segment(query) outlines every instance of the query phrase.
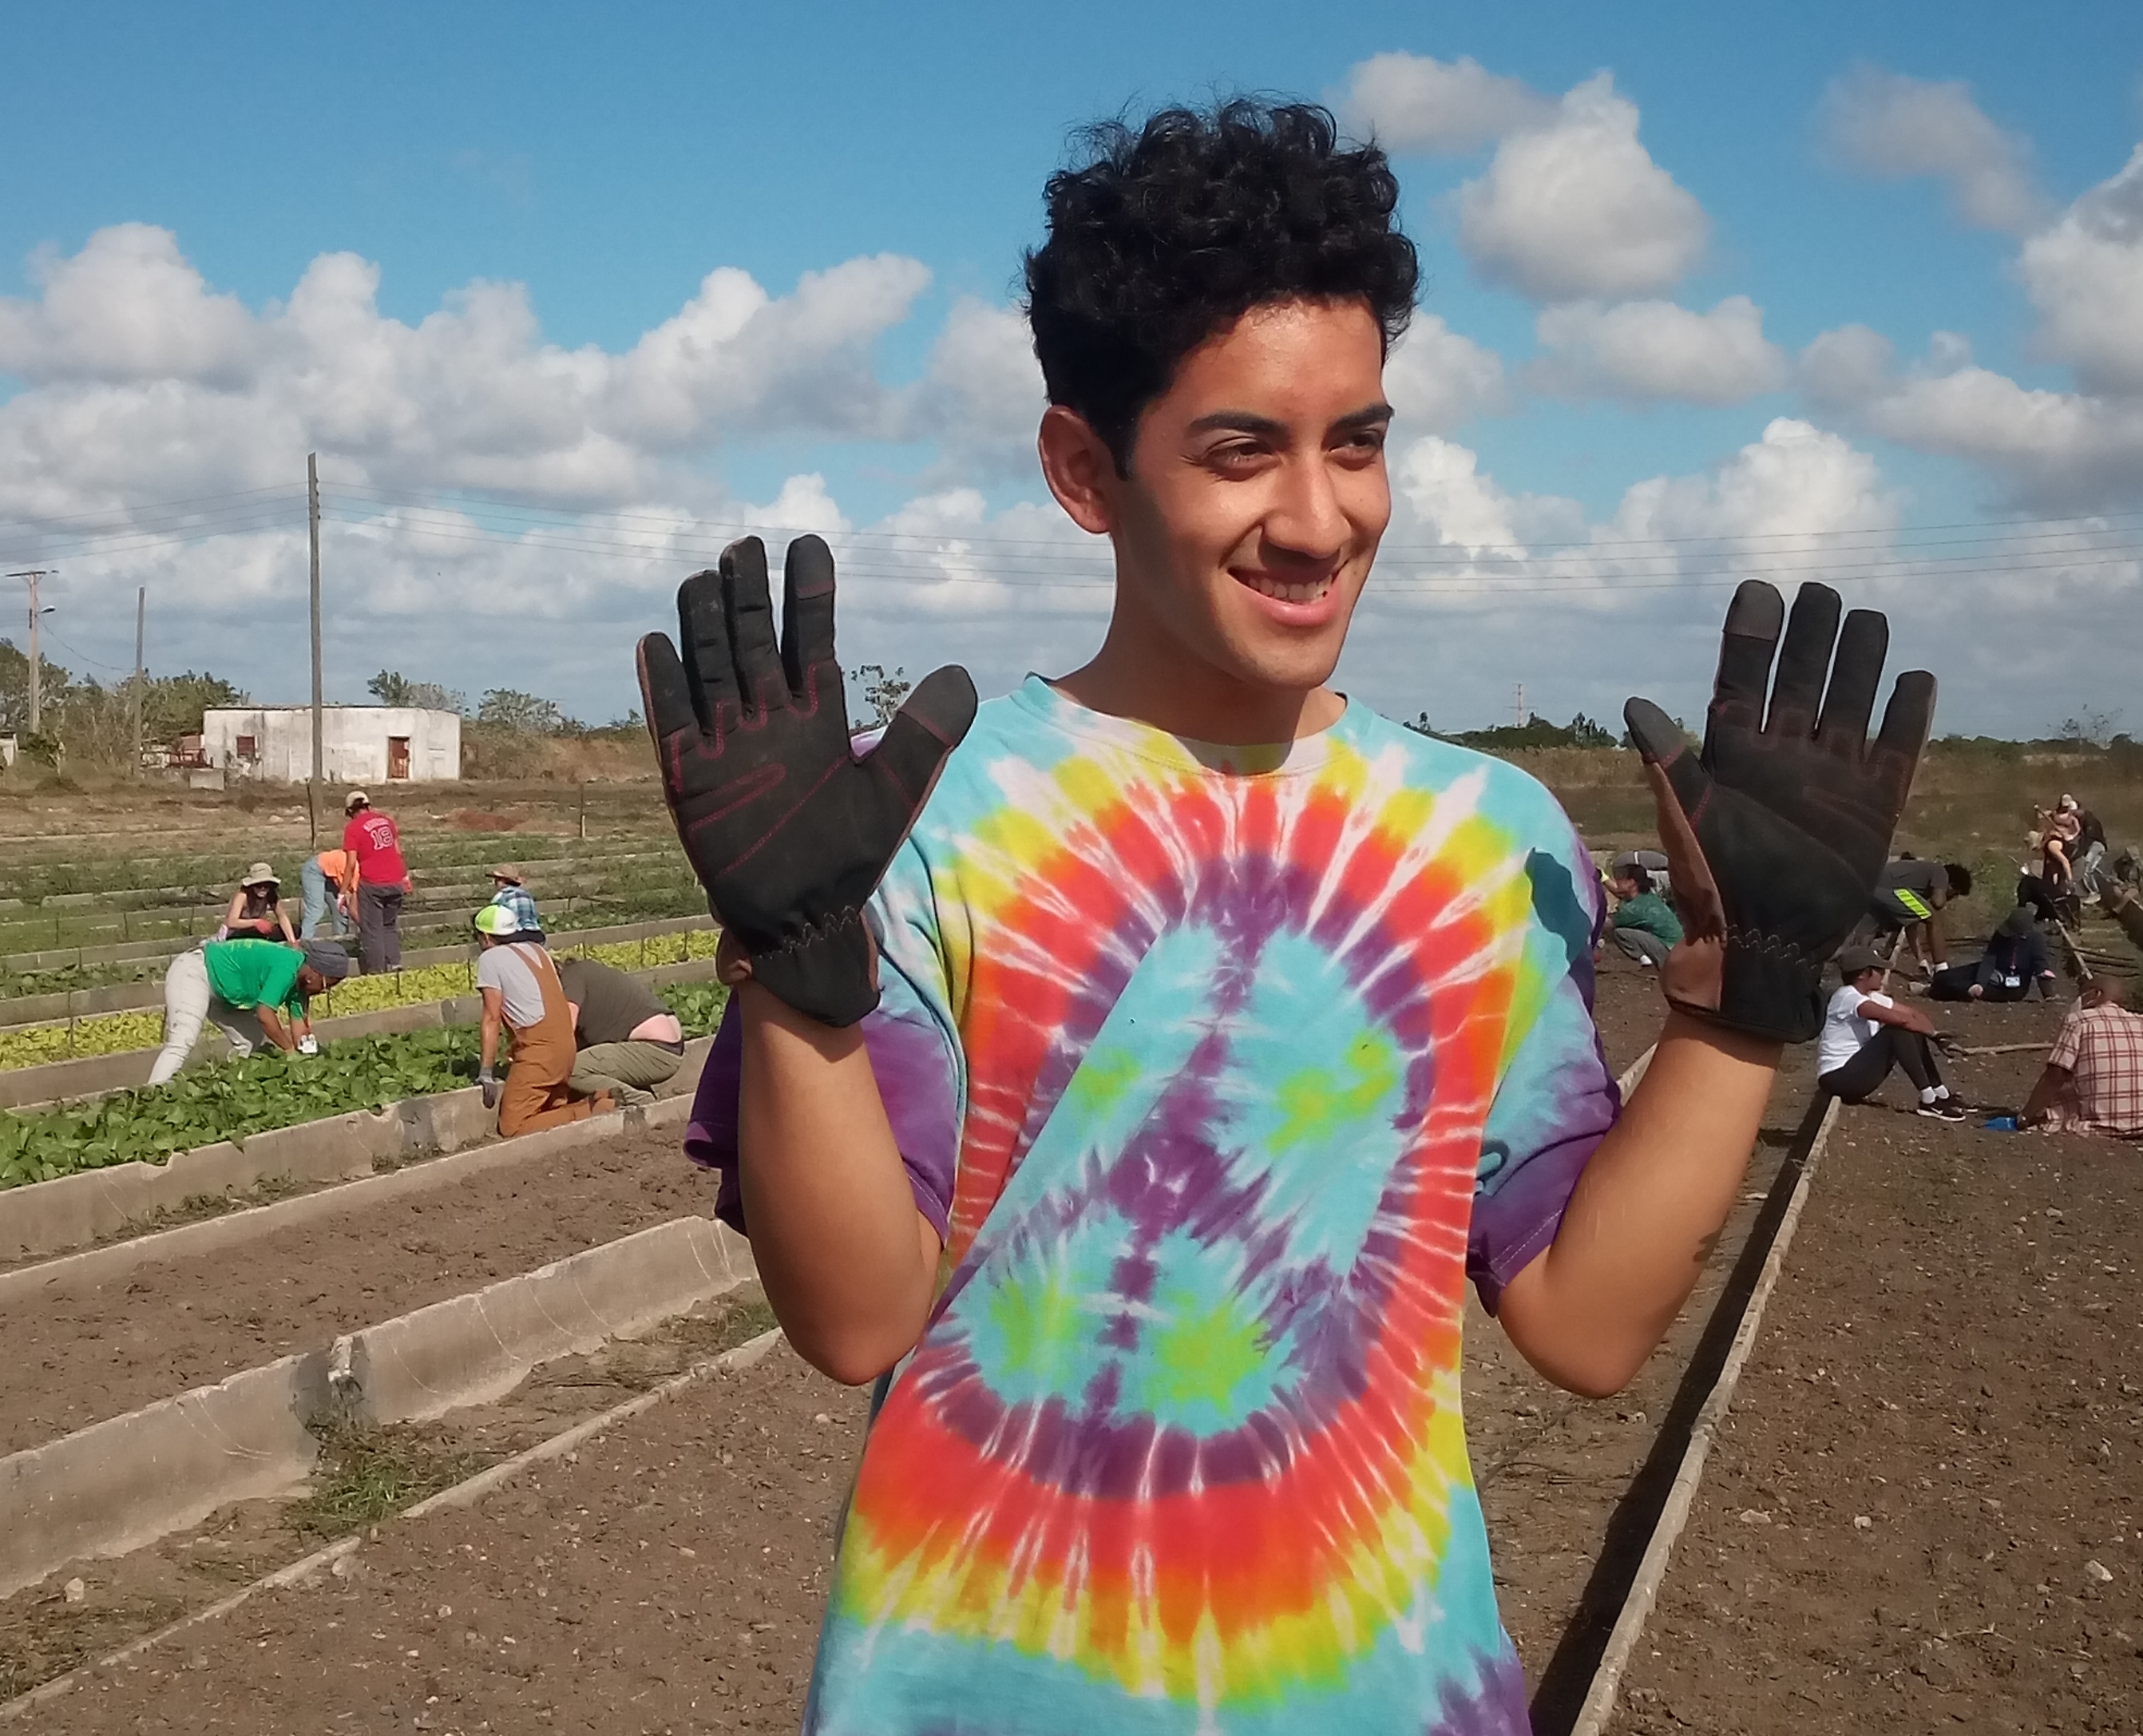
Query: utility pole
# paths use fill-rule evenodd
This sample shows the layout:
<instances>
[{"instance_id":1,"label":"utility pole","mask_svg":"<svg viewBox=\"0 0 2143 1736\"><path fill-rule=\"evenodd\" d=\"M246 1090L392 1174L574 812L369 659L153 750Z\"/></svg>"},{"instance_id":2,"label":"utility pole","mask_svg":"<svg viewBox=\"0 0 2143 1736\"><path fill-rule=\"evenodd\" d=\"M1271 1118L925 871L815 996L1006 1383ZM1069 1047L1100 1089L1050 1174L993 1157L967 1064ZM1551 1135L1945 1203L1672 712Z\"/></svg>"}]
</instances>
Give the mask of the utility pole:
<instances>
[{"instance_id":1,"label":"utility pole","mask_svg":"<svg viewBox=\"0 0 2143 1736\"><path fill-rule=\"evenodd\" d=\"M308 454L309 525L310 564L310 639L312 685L311 750L311 776L309 786L309 806L312 842L318 843L319 822L319 793L324 760L323 693L320 570L319 504L316 453Z\"/></svg>"},{"instance_id":2,"label":"utility pole","mask_svg":"<svg viewBox=\"0 0 2143 1736\"><path fill-rule=\"evenodd\" d=\"M28 643L28 732L34 735L41 733L41 663L39 638L41 611L38 602L38 584L42 578L52 576L52 569L20 570L7 576L26 580L28 589L29 609Z\"/></svg>"},{"instance_id":3,"label":"utility pole","mask_svg":"<svg viewBox=\"0 0 2143 1736\"><path fill-rule=\"evenodd\" d=\"M1522 729L1527 721L1528 715L1526 705L1524 685L1522 681L1517 684L1515 699L1515 721L1517 727Z\"/></svg>"},{"instance_id":4,"label":"utility pole","mask_svg":"<svg viewBox=\"0 0 2143 1736\"><path fill-rule=\"evenodd\" d=\"M146 616L146 586L137 587L136 655L132 687L131 726L133 750L129 778L138 780L141 768L145 620Z\"/></svg>"}]
</instances>

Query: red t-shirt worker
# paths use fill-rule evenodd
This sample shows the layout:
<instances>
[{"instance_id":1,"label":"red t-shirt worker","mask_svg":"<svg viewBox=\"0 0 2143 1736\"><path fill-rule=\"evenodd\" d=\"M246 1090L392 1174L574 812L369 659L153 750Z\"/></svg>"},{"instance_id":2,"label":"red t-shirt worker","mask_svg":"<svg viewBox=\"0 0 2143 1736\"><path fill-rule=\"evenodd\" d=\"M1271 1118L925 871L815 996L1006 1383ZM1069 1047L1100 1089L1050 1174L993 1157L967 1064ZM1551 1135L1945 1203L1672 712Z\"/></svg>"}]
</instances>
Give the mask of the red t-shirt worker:
<instances>
[{"instance_id":1,"label":"red t-shirt worker","mask_svg":"<svg viewBox=\"0 0 2143 1736\"><path fill-rule=\"evenodd\" d=\"M342 843L354 866L356 887L360 968L368 974L398 969L401 954L398 918L411 881L399 846L398 829L390 817L373 810L365 791L353 790L345 802L347 821Z\"/></svg>"}]
</instances>

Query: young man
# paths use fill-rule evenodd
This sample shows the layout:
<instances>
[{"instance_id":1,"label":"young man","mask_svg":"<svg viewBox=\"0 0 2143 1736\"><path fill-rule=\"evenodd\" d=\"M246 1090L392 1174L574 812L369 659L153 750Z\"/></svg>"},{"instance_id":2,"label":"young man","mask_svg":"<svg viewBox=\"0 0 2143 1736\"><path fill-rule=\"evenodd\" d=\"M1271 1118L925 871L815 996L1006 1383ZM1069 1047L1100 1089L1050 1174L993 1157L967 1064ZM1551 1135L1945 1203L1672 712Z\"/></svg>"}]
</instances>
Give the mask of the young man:
<instances>
[{"instance_id":1,"label":"young man","mask_svg":"<svg viewBox=\"0 0 2143 1736\"><path fill-rule=\"evenodd\" d=\"M816 537L791 542L779 646L761 546L747 538L680 592L685 655L654 635L640 649L646 711L680 833L721 919L734 998L696 1103L690 1150L719 1165L790 1343L829 1374L882 1387L846 1523L805 1721L814 1732L1522 1732L1523 1677L1501 1628L1459 1409L1460 1328L1468 1276L1536 1367L1577 1392L1606 1394L1629 1379L1675 1315L1737 1191L1783 1041L1814 1035L1820 961L1865 907L1928 725L1932 681L1908 676L1872 754L1863 748L1886 644L1881 621L1810 586L1794 607L1766 732L1763 708L1784 611L1768 586L1736 597L1702 759L1656 706L1628 710L1661 804L1689 937L1661 972L1673 1010L1643 1086L1620 1110L1589 1013L1598 876L1552 798L1515 769L1393 725L1326 686L1389 514L1383 362L1411 311L1417 270L1382 153L1340 148L1322 111L1234 105L1096 131L1091 160L1052 180L1047 242L1028 260L1029 314L1051 400L1039 435L1044 475L1073 521L1114 544L1115 612L1092 661L982 707L958 669L924 680L867 758L852 755L834 640L832 558Z\"/></svg>"},{"instance_id":2,"label":"young man","mask_svg":"<svg viewBox=\"0 0 2143 1736\"><path fill-rule=\"evenodd\" d=\"M1903 1070L1918 1095L1916 1113L1935 1119L1962 1120L1966 1113L1952 1099L1935 1059L1931 1043L1938 1033L1930 1019L1915 1009L1901 1006L1880 990L1884 966L1881 955L1868 947L1848 946L1837 957L1841 983L1828 1004L1819 1047L1819 1083L1822 1089L1849 1104L1864 1103L1895 1068Z\"/></svg>"},{"instance_id":3,"label":"young man","mask_svg":"<svg viewBox=\"0 0 2143 1736\"><path fill-rule=\"evenodd\" d=\"M616 1107L606 1093L576 1099L568 1087L576 1058L573 1014L555 964L544 947L522 936L511 909L492 903L480 909L473 920L482 950L475 977L480 1000L480 1083L486 1107L498 1109L498 1130L502 1137L565 1125ZM512 1033L512 1058L503 1082L494 1070L502 1030Z\"/></svg>"},{"instance_id":4,"label":"young man","mask_svg":"<svg viewBox=\"0 0 2143 1736\"><path fill-rule=\"evenodd\" d=\"M146 1081L152 1086L167 1081L182 1068L206 1021L223 1030L236 1057L249 1056L261 1037L286 1053L314 1052L308 1000L348 974L349 961L339 949L326 944L301 949L262 938L210 942L176 957L167 970L165 991L165 1041Z\"/></svg>"},{"instance_id":5,"label":"young man","mask_svg":"<svg viewBox=\"0 0 2143 1736\"><path fill-rule=\"evenodd\" d=\"M1973 887L1972 875L1962 863L1943 863L1906 856L1885 865L1877 883L1863 932L1871 942L1905 932L1922 968L1929 975L1948 965L1947 940L1938 914L1951 898L1968 896Z\"/></svg>"},{"instance_id":6,"label":"young man","mask_svg":"<svg viewBox=\"0 0 2143 1736\"><path fill-rule=\"evenodd\" d=\"M411 881L398 843L398 829L392 819L373 809L365 791L353 790L345 801L346 824L342 846L348 855L346 886L354 894L358 922L360 967L368 975L398 969L401 956L398 917Z\"/></svg>"},{"instance_id":7,"label":"young man","mask_svg":"<svg viewBox=\"0 0 2143 1736\"><path fill-rule=\"evenodd\" d=\"M2100 975L2085 986L2077 1006L2068 1015L2020 1118L2023 1125L2065 1131L2130 1138L2143 1137L2143 1014L2132 1010L2135 989L2126 979Z\"/></svg>"},{"instance_id":8,"label":"young man","mask_svg":"<svg viewBox=\"0 0 2143 1736\"><path fill-rule=\"evenodd\" d=\"M1608 919L1609 931L1619 950L1643 967L1657 968L1664 965L1672 947L1683 939L1682 926L1672 909L1656 889L1650 871L1633 862L1609 880L1610 888L1618 901Z\"/></svg>"}]
</instances>

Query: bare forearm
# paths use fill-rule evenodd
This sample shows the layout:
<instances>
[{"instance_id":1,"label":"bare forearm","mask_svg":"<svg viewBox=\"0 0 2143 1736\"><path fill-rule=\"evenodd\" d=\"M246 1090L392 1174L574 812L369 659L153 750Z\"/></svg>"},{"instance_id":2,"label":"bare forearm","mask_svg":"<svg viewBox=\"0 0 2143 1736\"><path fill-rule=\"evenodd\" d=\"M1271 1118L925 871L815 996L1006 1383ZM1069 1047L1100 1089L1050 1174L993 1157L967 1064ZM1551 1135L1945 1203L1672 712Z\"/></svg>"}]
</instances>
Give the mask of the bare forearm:
<instances>
[{"instance_id":1,"label":"bare forearm","mask_svg":"<svg viewBox=\"0 0 2143 1736\"><path fill-rule=\"evenodd\" d=\"M501 1014L490 993L485 993L480 1021L480 1068L489 1071L494 1066L500 1040Z\"/></svg>"},{"instance_id":2,"label":"bare forearm","mask_svg":"<svg viewBox=\"0 0 2143 1736\"><path fill-rule=\"evenodd\" d=\"M1776 1070L1779 1045L1718 1030L1672 1012L1644 1078L1579 1180L1554 1243L1507 1287L1499 1311L1504 1327L1522 1353L1548 1378L1581 1393L1601 1397L1626 1384L1666 1331L1702 1269L1741 1183Z\"/></svg>"},{"instance_id":3,"label":"bare forearm","mask_svg":"<svg viewBox=\"0 0 2143 1736\"><path fill-rule=\"evenodd\" d=\"M293 1052L296 1046L296 1040L283 1017L268 1007L263 1006L257 1009L256 1018L265 1035L273 1045L285 1052Z\"/></svg>"},{"instance_id":4,"label":"bare forearm","mask_svg":"<svg viewBox=\"0 0 2143 1736\"><path fill-rule=\"evenodd\" d=\"M835 1029L798 1015L755 985L739 986L744 1025L740 1138L743 1202L756 1266L775 1314L799 1353L834 1379L861 1384L888 1369L912 1348L926 1323L935 1283L938 1239L916 1208L859 1028Z\"/></svg>"}]
</instances>

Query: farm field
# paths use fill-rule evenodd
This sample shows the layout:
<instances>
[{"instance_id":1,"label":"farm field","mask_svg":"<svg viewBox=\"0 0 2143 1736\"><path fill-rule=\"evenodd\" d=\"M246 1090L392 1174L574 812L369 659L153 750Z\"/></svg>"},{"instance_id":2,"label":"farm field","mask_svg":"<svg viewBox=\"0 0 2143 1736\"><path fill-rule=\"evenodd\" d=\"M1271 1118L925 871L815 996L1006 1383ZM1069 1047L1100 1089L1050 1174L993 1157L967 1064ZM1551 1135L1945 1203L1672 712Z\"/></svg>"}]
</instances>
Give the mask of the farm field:
<instances>
[{"instance_id":1,"label":"farm field","mask_svg":"<svg viewBox=\"0 0 2143 1736\"><path fill-rule=\"evenodd\" d=\"M1957 1704L2002 1706L2036 1729L2020 1708L2063 1694L2064 1727L2130 1729L2138 1707L2136 1518L2118 1495L2143 1396L2121 1388L2137 1333L2133 1152L2115 1152L2081 1189L2077 1143L1948 1128L1874 1106L1844 1116L1618 1713L1617 1730L1863 1729L1869 1704L1903 1730L1950 1727ZM379 1462L329 1458L309 1503L245 1502L119 1560L77 1562L0 1604L0 1689L19 1690L213 1601L356 1521L365 1541L332 1572L260 1596L27 1714L38 1730L793 1729L799 1713L840 1503L862 1436L865 1398L818 1377L780 1346L753 1366L704 1379L461 1510L396 1522L393 1510L633 1393L765 1323L750 1293L590 1357L543 1367L509 1398L357 1445ZM0 1378L0 1452L12 1451L647 1227L711 1209L711 1187L681 1159L675 1130L578 1147L265 1236L244 1250L137 1266L120 1279L52 1289L14 1308L21 1349ZM1683 1319L1626 1392L1592 1404L1549 1387L1470 1306L1465 1368L1468 1436L1496 1556L1503 1615L1524 1659L1539 1731L1566 1731L1674 1462L1697 1390L1690 1370L1814 1091L1810 1051L1782 1073L1737 1211ZM1619 1071L1657 1031L1657 985L1610 952L1597 1003L1604 1049ZM1959 1665L1957 1610L1984 1608L1977 1628L2037 1600L2042 1621L2005 1664ZM2047 1041L2059 1007L1943 1007L1940 1021L1974 1045ZM1969 1100L2012 1108L2037 1067L2027 1054L1958 1061L1953 1079ZM494 860L502 847L467 825L473 804L440 823L438 843ZM1954 1495L1959 1524L2008 1515L2009 1554L1943 1530ZM527 820L581 854L577 810L531 799ZM373 1521L322 1518L348 1485L379 1485ZM2053 1574L2056 1559L2115 1574L2081 1590ZM2031 1550L2033 1593L2019 1602L2004 1574ZM1596 846L1641 841L1636 824L1588 828ZM1938 1589L1907 1605L1881 1590L1929 1582ZM1966 1484L1997 1466L2019 1491Z\"/></svg>"},{"instance_id":2,"label":"farm field","mask_svg":"<svg viewBox=\"0 0 2143 1736\"><path fill-rule=\"evenodd\" d=\"M1772 1732L2133 1730L2143 1726L2143 1222L2136 1210L2143 1154L2119 1142L2005 1135L1866 1110L1849 1114L1830 1145L1759 1343L1626 1688L1615 1731L1638 1736L1693 1730ZM1998 1096L2014 1099L2027 1071L2008 1057L1980 1066L2002 1077ZM2051 1021L2022 1007L2002 1009L2012 1031Z\"/></svg>"}]
</instances>

